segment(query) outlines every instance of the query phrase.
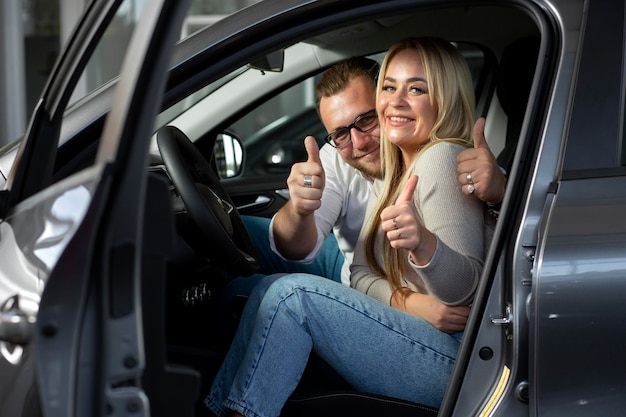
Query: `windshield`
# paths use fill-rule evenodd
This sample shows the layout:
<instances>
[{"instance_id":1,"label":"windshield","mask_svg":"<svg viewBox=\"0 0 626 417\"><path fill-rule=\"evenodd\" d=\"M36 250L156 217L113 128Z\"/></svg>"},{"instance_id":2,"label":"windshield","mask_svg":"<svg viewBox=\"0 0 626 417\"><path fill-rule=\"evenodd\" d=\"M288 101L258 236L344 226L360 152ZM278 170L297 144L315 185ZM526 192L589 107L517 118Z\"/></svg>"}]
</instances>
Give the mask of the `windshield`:
<instances>
[{"instance_id":1,"label":"windshield","mask_svg":"<svg viewBox=\"0 0 626 417\"><path fill-rule=\"evenodd\" d=\"M191 94L173 105L158 115L155 126L155 131L164 126L170 123L202 100L221 87L234 79L249 69L248 65L238 68L225 76Z\"/></svg>"}]
</instances>

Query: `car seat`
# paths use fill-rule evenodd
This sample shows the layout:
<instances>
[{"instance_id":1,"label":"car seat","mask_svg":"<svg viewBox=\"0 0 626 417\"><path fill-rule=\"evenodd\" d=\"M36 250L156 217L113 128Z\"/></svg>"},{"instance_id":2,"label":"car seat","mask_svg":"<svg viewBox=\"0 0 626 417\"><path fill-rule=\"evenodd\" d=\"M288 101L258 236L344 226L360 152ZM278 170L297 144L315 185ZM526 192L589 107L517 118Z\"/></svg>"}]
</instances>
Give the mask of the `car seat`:
<instances>
[{"instance_id":1,"label":"car seat","mask_svg":"<svg viewBox=\"0 0 626 417\"><path fill-rule=\"evenodd\" d=\"M506 139L504 147L497 157L498 164L505 169L507 173L510 172L526 109L537 61L540 39L534 36L522 38L513 42L503 50L498 69L496 81L496 93L501 106L507 117Z\"/></svg>"}]
</instances>

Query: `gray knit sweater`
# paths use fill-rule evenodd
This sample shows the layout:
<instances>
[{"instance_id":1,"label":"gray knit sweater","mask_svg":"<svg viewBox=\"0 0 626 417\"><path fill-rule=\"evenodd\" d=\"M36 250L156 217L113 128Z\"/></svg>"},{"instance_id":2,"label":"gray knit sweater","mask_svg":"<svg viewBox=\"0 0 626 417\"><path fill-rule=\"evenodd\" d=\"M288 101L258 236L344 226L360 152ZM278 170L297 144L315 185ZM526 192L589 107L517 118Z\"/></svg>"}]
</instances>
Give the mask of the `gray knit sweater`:
<instances>
[{"instance_id":1,"label":"gray knit sweater","mask_svg":"<svg viewBox=\"0 0 626 417\"><path fill-rule=\"evenodd\" d=\"M482 269L485 253L485 205L474 196L466 196L462 191L457 179L456 164L456 155L463 150L462 146L444 141L433 146L423 153L415 163L413 171L420 178L415 191L414 199L422 224L437 237L437 248L429 264L422 266L417 266L410 261L406 252L407 275L400 280L404 286L421 293L432 294L444 303L450 305L471 304ZM366 226L362 228L351 268L351 286L389 305L391 299L392 291L387 279L374 273L367 264L364 247ZM383 182L377 181L374 185L370 198L366 215L366 222L371 216L375 200L379 198ZM376 245L389 245L384 232L381 227L376 238ZM385 264L379 259L380 265Z\"/></svg>"}]
</instances>

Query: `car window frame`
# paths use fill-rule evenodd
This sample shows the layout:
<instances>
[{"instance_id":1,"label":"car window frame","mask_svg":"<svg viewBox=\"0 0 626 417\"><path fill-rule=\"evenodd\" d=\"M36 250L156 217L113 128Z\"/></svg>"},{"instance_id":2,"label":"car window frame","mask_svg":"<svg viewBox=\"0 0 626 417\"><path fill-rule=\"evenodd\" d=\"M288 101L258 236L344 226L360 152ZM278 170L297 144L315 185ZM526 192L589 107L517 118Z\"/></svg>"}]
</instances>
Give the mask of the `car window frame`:
<instances>
[{"instance_id":1,"label":"car window frame","mask_svg":"<svg viewBox=\"0 0 626 417\"><path fill-rule=\"evenodd\" d=\"M4 191L0 196L0 217L4 217L8 211L17 204L52 183L52 175L64 112L80 76L104 32L113 18L123 0L109 0L99 1L95 0L87 5L68 43L54 67L47 84L35 108L27 129L18 149L6 182Z\"/></svg>"},{"instance_id":2,"label":"car window frame","mask_svg":"<svg viewBox=\"0 0 626 417\"><path fill-rule=\"evenodd\" d=\"M590 178L611 175L626 175L626 164L624 160L626 141L624 121L626 117L626 74L623 69L626 65L626 50L624 46L626 25L623 21L626 17L626 7L623 1L612 0L604 2L591 2L584 21L585 29L576 78L576 84L580 86L585 85L590 87L576 89L572 98L571 115L568 125L567 142L564 151L562 173L562 179Z\"/></svg>"}]
</instances>

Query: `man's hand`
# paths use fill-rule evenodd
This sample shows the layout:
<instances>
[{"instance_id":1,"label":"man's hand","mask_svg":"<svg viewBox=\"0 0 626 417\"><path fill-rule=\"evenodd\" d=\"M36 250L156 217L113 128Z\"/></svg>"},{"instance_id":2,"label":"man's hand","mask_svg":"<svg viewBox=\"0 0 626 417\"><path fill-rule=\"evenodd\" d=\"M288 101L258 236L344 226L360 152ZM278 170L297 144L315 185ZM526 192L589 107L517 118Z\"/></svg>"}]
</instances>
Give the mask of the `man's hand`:
<instances>
[{"instance_id":1,"label":"man's hand","mask_svg":"<svg viewBox=\"0 0 626 417\"><path fill-rule=\"evenodd\" d=\"M485 139L484 133L485 119L480 117L474 127L473 133L474 137L474 148L466 149L457 155L457 171L459 175L458 179L465 194L472 194L489 204L495 205L502 201L504 194L506 182L506 178L500 170L496 158L492 153Z\"/></svg>"},{"instance_id":2,"label":"man's hand","mask_svg":"<svg viewBox=\"0 0 626 417\"><path fill-rule=\"evenodd\" d=\"M449 306L442 303L432 295L417 293L406 288L402 288L394 292L391 305L408 313L424 319L436 328L447 333L454 333L464 330L470 311L470 306Z\"/></svg>"},{"instance_id":3,"label":"man's hand","mask_svg":"<svg viewBox=\"0 0 626 417\"><path fill-rule=\"evenodd\" d=\"M290 199L275 215L273 223L273 236L276 247L285 259L295 260L304 259L314 248L317 241L317 231L314 212L321 207L321 199L325 185L325 174L321 163L318 144L312 136L307 136L304 142L308 157L307 161L294 164L287 180L290 193Z\"/></svg>"},{"instance_id":4,"label":"man's hand","mask_svg":"<svg viewBox=\"0 0 626 417\"><path fill-rule=\"evenodd\" d=\"M319 154L319 148L315 140L312 136L307 136L304 142L308 157L307 161L294 164L287 180L290 193L290 203L292 208L298 215L305 216L311 214L321 206L321 199L325 184L325 174L321 162Z\"/></svg>"}]
</instances>

